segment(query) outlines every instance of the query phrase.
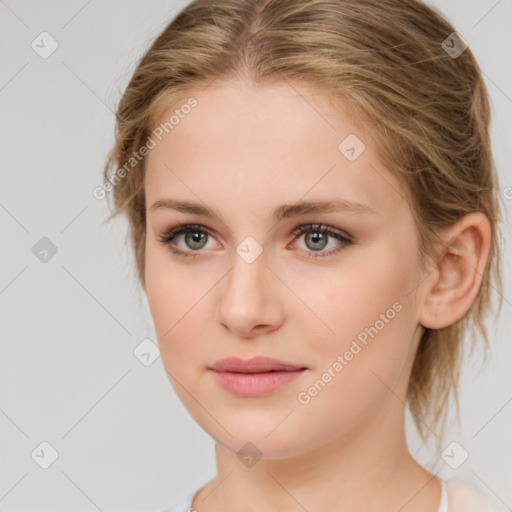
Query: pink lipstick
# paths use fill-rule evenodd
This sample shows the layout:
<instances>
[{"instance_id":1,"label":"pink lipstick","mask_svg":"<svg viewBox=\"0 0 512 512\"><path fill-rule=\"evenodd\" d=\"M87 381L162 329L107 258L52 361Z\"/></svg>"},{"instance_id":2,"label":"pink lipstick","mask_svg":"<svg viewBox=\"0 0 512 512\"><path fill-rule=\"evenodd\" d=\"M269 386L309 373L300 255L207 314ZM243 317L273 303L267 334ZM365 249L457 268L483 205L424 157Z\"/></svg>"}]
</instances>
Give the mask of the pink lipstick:
<instances>
[{"instance_id":1,"label":"pink lipstick","mask_svg":"<svg viewBox=\"0 0 512 512\"><path fill-rule=\"evenodd\" d=\"M245 361L235 357L231 357L217 361L211 368L218 383L226 390L238 396L252 397L259 396L270 393L300 376L307 368L278 360L260 356Z\"/></svg>"}]
</instances>

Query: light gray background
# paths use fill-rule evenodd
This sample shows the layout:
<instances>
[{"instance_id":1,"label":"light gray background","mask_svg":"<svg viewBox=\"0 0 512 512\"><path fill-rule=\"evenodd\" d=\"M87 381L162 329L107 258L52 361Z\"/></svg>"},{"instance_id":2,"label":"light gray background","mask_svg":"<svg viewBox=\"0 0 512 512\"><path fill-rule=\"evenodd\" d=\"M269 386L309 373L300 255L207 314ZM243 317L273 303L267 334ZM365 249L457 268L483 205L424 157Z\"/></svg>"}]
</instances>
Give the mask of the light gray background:
<instances>
[{"instance_id":1,"label":"light gray background","mask_svg":"<svg viewBox=\"0 0 512 512\"><path fill-rule=\"evenodd\" d=\"M108 213L107 202L94 199L92 189L103 182L101 174L106 154L113 141L114 109L139 57L186 1L106 1L30 2L1 0L0 133L2 182L0 192L1 251L0 304L2 324L0 367L0 511L150 511L166 506L202 485L215 474L213 442L196 424L175 396L159 358L146 368L132 352L145 337L156 341L145 298L137 296L131 255L125 243L126 224L122 219L103 225ZM431 449L421 449L414 431L408 428L411 452L445 478L456 476L472 481L493 497L497 505L512 507L512 385L510 379L512 348L510 340L512 304L510 249L510 216L507 210L505 226L505 299L501 316L490 328L494 358L482 369L476 352L466 366L461 385L461 428L450 427L446 441L457 440L469 453L469 459L454 471ZM435 1L470 45L485 74L493 109L492 139L502 190L511 185L512 95L511 51L512 1ZM48 31L60 46L48 59L42 59L31 47L31 43L42 31ZM44 440L58 451L58 459L44 470L30 456ZM59 251L45 264L31 250L42 237L49 237Z\"/></svg>"}]
</instances>

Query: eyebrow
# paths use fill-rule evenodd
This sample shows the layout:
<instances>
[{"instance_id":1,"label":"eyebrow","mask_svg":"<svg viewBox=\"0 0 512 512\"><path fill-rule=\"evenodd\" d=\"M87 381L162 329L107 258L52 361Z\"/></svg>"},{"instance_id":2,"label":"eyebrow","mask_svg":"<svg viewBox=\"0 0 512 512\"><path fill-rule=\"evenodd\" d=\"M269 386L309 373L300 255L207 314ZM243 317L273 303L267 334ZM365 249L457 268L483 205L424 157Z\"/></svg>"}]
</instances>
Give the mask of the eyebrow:
<instances>
[{"instance_id":1,"label":"eyebrow","mask_svg":"<svg viewBox=\"0 0 512 512\"><path fill-rule=\"evenodd\" d=\"M278 207L274 210L273 217L276 222L286 218L291 218L303 215L314 214L329 213L339 211L344 211L362 213L368 213L378 215L377 210L365 204L338 198L326 201L314 201L308 202L304 201L291 204L284 204ZM222 218L217 211L202 204L186 201L180 201L169 198L156 200L148 211L153 211L162 208L175 210L180 212L202 216L209 218Z\"/></svg>"}]
</instances>

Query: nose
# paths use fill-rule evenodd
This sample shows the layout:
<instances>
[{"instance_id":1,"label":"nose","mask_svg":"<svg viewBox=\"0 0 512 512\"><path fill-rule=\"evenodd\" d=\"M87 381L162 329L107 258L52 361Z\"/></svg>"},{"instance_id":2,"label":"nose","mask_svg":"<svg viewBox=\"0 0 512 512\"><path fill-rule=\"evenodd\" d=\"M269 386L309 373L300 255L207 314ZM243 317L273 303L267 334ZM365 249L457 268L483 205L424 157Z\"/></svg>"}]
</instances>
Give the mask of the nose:
<instances>
[{"instance_id":1,"label":"nose","mask_svg":"<svg viewBox=\"0 0 512 512\"><path fill-rule=\"evenodd\" d=\"M283 320L283 303L281 295L283 286L272 271L267 267L268 263L264 252L251 262L247 261L236 252L233 256L233 265L231 270L223 281L223 286L218 288L219 297L217 311L217 321L238 337L249 338L276 330L281 324Z\"/></svg>"}]
</instances>

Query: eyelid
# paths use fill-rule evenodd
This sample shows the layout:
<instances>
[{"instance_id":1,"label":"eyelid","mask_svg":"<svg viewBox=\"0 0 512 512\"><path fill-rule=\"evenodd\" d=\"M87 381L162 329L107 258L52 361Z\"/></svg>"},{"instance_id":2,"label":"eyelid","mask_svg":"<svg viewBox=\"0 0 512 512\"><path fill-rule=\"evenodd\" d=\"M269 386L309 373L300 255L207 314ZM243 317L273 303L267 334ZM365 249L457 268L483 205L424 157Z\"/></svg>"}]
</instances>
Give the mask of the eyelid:
<instances>
[{"instance_id":1,"label":"eyelid","mask_svg":"<svg viewBox=\"0 0 512 512\"><path fill-rule=\"evenodd\" d=\"M314 223L306 223L299 226L292 231L294 238L293 242L295 242L301 235L310 231L322 232L328 236L328 237L336 239L340 245L336 248L324 252L320 250L316 255L315 251L304 251L310 255L306 257L315 259L320 258L327 258L331 256L337 255L345 250L346 248L354 243L354 238L347 233L329 225Z\"/></svg>"},{"instance_id":2,"label":"eyelid","mask_svg":"<svg viewBox=\"0 0 512 512\"><path fill-rule=\"evenodd\" d=\"M319 251L319 254L315 255L315 251L302 250L308 253L310 258L315 258L328 257L343 251L348 246L354 244L354 237L345 231L333 227L329 225L317 223L303 223L296 227L291 233L294 237L292 242L295 242L301 235L310 231L314 231L321 232L332 238L335 238L342 246L325 252ZM201 224L191 223L183 223L176 226L165 231L158 239L163 244L169 248L173 253L183 257L195 257L200 256L201 250L194 251L192 250L185 251L176 248L172 241L177 236L191 232L203 232L215 239L217 238L212 234L217 232Z\"/></svg>"},{"instance_id":3,"label":"eyelid","mask_svg":"<svg viewBox=\"0 0 512 512\"><path fill-rule=\"evenodd\" d=\"M165 230L163 234L158 237L158 241L164 245L175 254L185 257L194 257L199 256L199 253L205 251L185 251L176 248L171 240L180 235L196 231L204 232L216 240L216 237L212 235L212 230L215 234L215 231L200 224L190 223L183 223L175 226L175 227Z\"/></svg>"},{"instance_id":4,"label":"eyelid","mask_svg":"<svg viewBox=\"0 0 512 512\"><path fill-rule=\"evenodd\" d=\"M295 236L298 236L307 232L316 230L322 232L324 232L330 236L343 239L347 242L353 242L353 237L344 231L333 227L329 225L318 223L305 223L307 224L302 224L293 230L291 234Z\"/></svg>"}]
</instances>

